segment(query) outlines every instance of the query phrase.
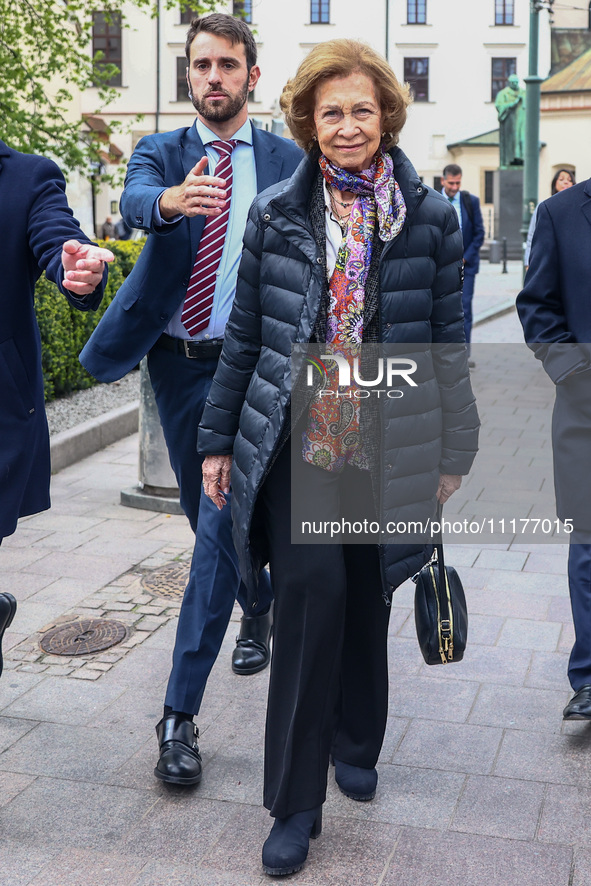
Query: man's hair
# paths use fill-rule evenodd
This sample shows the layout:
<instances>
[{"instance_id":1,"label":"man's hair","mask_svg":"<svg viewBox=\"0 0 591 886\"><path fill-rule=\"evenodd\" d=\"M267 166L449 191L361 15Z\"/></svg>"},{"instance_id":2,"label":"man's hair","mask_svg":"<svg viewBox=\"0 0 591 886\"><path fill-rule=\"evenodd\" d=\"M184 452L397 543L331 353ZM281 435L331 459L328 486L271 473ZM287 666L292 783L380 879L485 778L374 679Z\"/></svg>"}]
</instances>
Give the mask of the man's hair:
<instances>
[{"instance_id":1,"label":"man's hair","mask_svg":"<svg viewBox=\"0 0 591 886\"><path fill-rule=\"evenodd\" d=\"M285 115L287 124L296 142L309 153L313 149L315 138L314 112L317 90L320 85L333 78L344 78L359 71L371 80L381 109L384 147L388 149L397 143L399 134L406 120L406 109L411 100L408 87L399 83L392 69L386 60L368 45L351 39L334 39L316 45L301 63L295 76L285 86L279 103Z\"/></svg>"},{"instance_id":2,"label":"man's hair","mask_svg":"<svg viewBox=\"0 0 591 886\"><path fill-rule=\"evenodd\" d=\"M253 34L244 21L227 14L215 13L209 15L193 19L187 33L185 51L187 61L190 65L190 51L192 43L198 33L205 32L224 38L233 45L240 44L244 46L248 73L257 62L257 48Z\"/></svg>"},{"instance_id":3,"label":"man's hair","mask_svg":"<svg viewBox=\"0 0 591 886\"><path fill-rule=\"evenodd\" d=\"M447 164L443 170L442 174L442 178L447 179L450 175L453 176L462 175L462 169L459 165L455 164Z\"/></svg>"}]
</instances>

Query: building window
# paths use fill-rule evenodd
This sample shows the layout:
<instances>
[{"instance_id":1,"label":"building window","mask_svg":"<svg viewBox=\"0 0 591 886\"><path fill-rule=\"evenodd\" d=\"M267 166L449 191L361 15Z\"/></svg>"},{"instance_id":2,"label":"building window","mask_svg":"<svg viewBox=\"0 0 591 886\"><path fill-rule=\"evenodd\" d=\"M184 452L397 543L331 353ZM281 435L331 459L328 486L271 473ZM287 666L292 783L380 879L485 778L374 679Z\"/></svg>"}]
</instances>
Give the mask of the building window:
<instances>
[{"instance_id":1,"label":"building window","mask_svg":"<svg viewBox=\"0 0 591 886\"><path fill-rule=\"evenodd\" d=\"M426 0L407 0L407 24L426 24Z\"/></svg>"},{"instance_id":2,"label":"building window","mask_svg":"<svg viewBox=\"0 0 591 886\"><path fill-rule=\"evenodd\" d=\"M514 25L514 0L495 0L495 25Z\"/></svg>"},{"instance_id":3,"label":"building window","mask_svg":"<svg viewBox=\"0 0 591 886\"><path fill-rule=\"evenodd\" d=\"M190 101L188 94L188 86L186 77L187 61L186 56L176 57L176 102L186 102Z\"/></svg>"},{"instance_id":4,"label":"building window","mask_svg":"<svg viewBox=\"0 0 591 886\"><path fill-rule=\"evenodd\" d=\"M433 177L433 189L437 191L438 193L441 192L442 188L442 175L438 175Z\"/></svg>"},{"instance_id":5,"label":"building window","mask_svg":"<svg viewBox=\"0 0 591 886\"><path fill-rule=\"evenodd\" d=\"M415 102L429 102L429 58L404 58L404 80L410 85Z\"/></svg>"},{"instance_id":6,"label":"building window","mask_svg":"<svg viewBox=\"0 0 591 886\"><path fill-rule=\"evenodd\" d=\"M182 4L180 14L180 24L186 24L190 25L194 18L198 18L200 14L197 10L190 8L186 8L184 4Z\"/></svg>"},{"instance_id":7,"label":"building window","mask_svg":"<svg viewBox=\"0 0 591 886\"><path fill-rule=\"evenodd\" d=\"M517 69L516 58L492 58L491 88L491 101L495 101L497 94L507 85L507 81L510 75L517 73Z\"/></svg>"},{"instance_id":8,"label":"building window","mask_svg":"<svg viewBox=\"0 0 591 886\"><path fill-rule=\"evenodd\" d=\"M94 59L100 53L100 65L109 64L117 65L119 71L107 83L111 86L121 86L121 47L122 43L121 32L121 17L120 13L93 12L92 50Z\"/></svg>"},{"instance_id":9,"label":"building window","mask_svg":"<svg viewBox=\"0 0 591 886\"><path fill-rule=\"evenodd\" d=\"M233 15L240 18L248 24L252 24L252 0L234 0L233 5Z\"/></svg>"},{"instance_id":10,"label":"building window","mask_svg":"<svg viewBox=\"0 0 591 886\"><path fill-rule=\"evenodd\" d=\"M330 23L330 0L311 0L310 13L310 23Z\"/></svg>"},{"instance_id":11,"label":"building window","mask_svg":"<svg viewBox=\"0 0 591 886\"><path fill-rule=\"evenodd\" d=\"M494 171L490 170L484 170L484 188L485 192L484 201L485 204L494 204Z\"/></svg>"}]
</instances>

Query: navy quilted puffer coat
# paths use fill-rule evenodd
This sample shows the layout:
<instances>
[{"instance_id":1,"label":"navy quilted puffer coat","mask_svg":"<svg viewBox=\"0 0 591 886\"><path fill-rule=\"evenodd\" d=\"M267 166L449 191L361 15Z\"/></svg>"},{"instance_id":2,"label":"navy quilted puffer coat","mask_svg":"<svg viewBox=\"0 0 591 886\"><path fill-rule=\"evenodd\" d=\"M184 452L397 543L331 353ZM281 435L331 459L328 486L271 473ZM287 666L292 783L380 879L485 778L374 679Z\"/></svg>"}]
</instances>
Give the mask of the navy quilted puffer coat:
<instances>
[{"instance_id":1,"label":"navy quilted puffer coat","mask_svg":"<svg viewBox=\"0 0 591 886\"><path fill-rule=\"evenodd\" d=\"M246 230L235 301L226 330L224 347L200 425L198 447L202 454L234 454L231 477L234 538L243 577L251 592L255 592L257 575L264 562L264 547L252 530L257 494L286 435L292 395L291 345L310 342L325 288L325 243L316 243L309 215L310 193L318 174L318 164L307 156L290 179L263 192L252 205ZM476 454L479 422L469 379L465 348L429 352L420 383L401 410L401 400L381 400L381 492L377 510L383 523L433 516L439 473L467 475ZM424 186L404 153L397 147L391 151L395 177L406 201L407 215L401 234L383 247L379 262L379 340L386 343L458 343L464 341L461 295L462 240L455 211L439 194ZM422 566L432 547L419 544L388 544L380 546L384 596L389 596L400 583ZM399 440L412 440L412 446L396 446Z\"/></svg>"}]
</instances>

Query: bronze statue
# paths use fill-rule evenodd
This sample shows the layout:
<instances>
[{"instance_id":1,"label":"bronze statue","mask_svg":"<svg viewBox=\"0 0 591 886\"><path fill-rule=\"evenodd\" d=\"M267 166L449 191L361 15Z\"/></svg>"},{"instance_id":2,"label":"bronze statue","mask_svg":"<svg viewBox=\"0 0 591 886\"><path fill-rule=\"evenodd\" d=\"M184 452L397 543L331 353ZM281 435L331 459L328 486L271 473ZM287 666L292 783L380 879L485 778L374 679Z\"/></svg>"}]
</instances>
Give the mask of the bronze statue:
<instances>
[{"instance_id":1,"label":"bronze statue","mask_svg":"<svg viewBox=\"0 0 591 886\"><path fill-rule=\"evenodd\" d=\"M500 138L500 168L505 169L523 164L524 154L525 104L525 90L521 89L519 79L515 73L508 78L508 85L497 94L495 104L498 114Z\"/></svg>"}]
</instances>

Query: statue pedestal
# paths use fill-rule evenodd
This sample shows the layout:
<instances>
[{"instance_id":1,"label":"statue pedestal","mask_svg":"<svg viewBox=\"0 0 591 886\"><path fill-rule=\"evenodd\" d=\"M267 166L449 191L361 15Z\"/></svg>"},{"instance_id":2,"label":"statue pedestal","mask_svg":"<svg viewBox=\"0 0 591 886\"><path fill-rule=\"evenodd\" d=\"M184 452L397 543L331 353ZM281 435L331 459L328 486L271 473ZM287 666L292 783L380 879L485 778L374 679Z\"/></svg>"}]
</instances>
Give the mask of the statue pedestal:
<instances>
[{"instance_id":1,"label":"statue pedestal","mask_svg":"<svg viewBox=\"0 0 591 886\"><path fill-rule=\"evenodd\" d=\"M501 241L503 237L507 239L507 258L521 260L523 256L523 244L521 230L523 211L523 167L517 167L495 171L493 178L493 187L495 222L495 239Z\"/></svg>"}]
</instances>

